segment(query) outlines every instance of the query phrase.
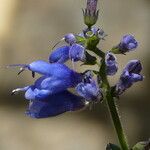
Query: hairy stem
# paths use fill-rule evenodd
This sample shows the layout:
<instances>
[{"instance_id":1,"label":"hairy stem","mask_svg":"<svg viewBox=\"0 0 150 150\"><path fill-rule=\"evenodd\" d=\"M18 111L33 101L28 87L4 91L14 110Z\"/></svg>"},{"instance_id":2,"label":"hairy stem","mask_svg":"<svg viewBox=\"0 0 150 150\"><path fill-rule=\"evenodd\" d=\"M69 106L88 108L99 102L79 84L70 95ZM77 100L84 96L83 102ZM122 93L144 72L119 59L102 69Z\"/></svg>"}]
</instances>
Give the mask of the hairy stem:
<instances>
[{"instance_id":1,"label":"hairy stem","mask_svg":"<svg viewBox=\"0 0 150 150\"><path fill-rule=\"evenodd\" d=\"M102 64L100 70L100 76L102 80L102 86L103 88L106 92L105 96L108 108L109 111L114 125L119 141L121 146L122 150L129 150L129 148L125 134L122 126L120 118L117 107L115 103L114 99L111 93L111 89L107 78L105 66L105 57L103 57L102 60Z\"/></svg>"}]
</instances>

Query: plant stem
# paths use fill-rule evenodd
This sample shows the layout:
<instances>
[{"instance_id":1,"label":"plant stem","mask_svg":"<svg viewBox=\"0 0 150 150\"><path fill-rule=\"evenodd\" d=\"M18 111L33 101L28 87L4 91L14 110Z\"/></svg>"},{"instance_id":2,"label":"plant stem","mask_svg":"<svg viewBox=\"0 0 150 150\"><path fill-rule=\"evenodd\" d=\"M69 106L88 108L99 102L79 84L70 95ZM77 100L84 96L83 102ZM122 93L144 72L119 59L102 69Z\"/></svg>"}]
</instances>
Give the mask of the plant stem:
<instances>
[{"instance_id":1,"label":"plant stem","mask_svg":"<svg viewBox=\"0 0 150 150\"><path fill-rule=\"evenodd\" d=\"M102 62L102 64L100 70L100 76L102 79L102 86L105 91L106 91L106 95L105 96L108 108L109 111L114 125L119 141L121 146L122 150L129 150L129 148L125 134L122 126L118 112L118 110L113 97L111 93L111 88L108 81L105 69L106 65L105 67L105 57L103 57Z\"/></svg>"},{"instance_id":2,"label":"plant stem","mask_svg":"<svg viewBox=\"0 0 150 150\"><path fill-rule=\"evenodd\" d=\"M123 129L120 119L117 109L117 107L113 98L111 95L111 93L109 90L106 95L106 97L108 108L112 118L117 134L120 144L122 148L122 150L129 150L129 146L128 146L126 137L124 132Z\"/></svg>"}]
</instances>

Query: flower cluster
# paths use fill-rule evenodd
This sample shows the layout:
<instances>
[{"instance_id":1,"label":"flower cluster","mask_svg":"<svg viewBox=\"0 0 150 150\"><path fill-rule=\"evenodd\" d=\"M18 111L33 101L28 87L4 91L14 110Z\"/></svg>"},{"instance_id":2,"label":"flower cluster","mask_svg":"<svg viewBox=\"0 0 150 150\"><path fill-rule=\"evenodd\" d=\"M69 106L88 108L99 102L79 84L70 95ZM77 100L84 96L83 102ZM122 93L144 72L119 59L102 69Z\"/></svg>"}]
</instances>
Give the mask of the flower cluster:
<instances>
[{"instance_id":1,"label":"flower cluster","mask_svg":"<svg viewBox=\"0 0 150 150\"><path fill-rule=\"evenodd\" d=\"M43 118L57 115L63 113L67 111L75 111L83 108L91 102L99 102L102 98L102 93L92 75L91 71L87 71L82 73L79 73L71 69L64 64L66 55L68 59L70 51L73 51L75 60L76 62L79 55L75 51L82 51L81 47L84 46L75 43L69 46L65 46L58 48L51 53L49 57L50 63L42 60L38 60L33 62L29 64L23 64L9 65L12 66L16 66L21 67L19 74L26 69L32 72L33 78L36 72L42 76L35 81L33 85L28 86L21 88L14 89L12 92L12 95L20 91L25 92L25 98L29 101L29 105L26 112L27 115L34 118ZM76 94L71 93L68 89L71 88L75 88ZM69 53L65 52L69 51Z\"/></svg>"},{"instance_id":2,"label":"flower cluster","mask_svg":"<svg viewBox=\"0 0 150 150\"><path fill-rule=\"evenodd\" d=\"M143 76L140 73L142 69L142 66L139 60L132 60L127 64L122 73L118 82L115 86L109 87L107 76L111 76L115 75L118 70L118 66L117 59L115 54L124 54L127 52L133 51L138 46L138 42L134 38L132 35L124 35L119 44L108 51L106 53L98 48L97 46L102 39L103 41L106 36L105 32L100 28L92 26L97 22L98 12L96 9L97 4L97 0L87 0L87 7L84 13L85 24L88 26L81 33L77 34L70 33L66 35L61 39L65 41L65 45L59 47L54 49L49 56L48 62L42 60L38 60L33 62L29 64L23 64L9 65L12 66L16 66L20 67L20 71L18 74L25 70L28 70L32 72L32 76L34 77L36 72L41 75L32 85L21 88L18 88L12 91L12 95L17 92L21 91L25 92L25 98L29 101L29 105L26 112L27 115L34 118L43 118L53 116L69 111L75 111L83 108L89 104L95 102L102 101L104 95L111 89L110 93L112 97L116 97L120 96L123 92L133 85L135 82L143 80ZM84 72L80 73L66 66L65 63L70 60L74 63L79 61L82 62L82 65L98 65L99 70L85 70ZM75 93L70 92L70 88L74 89ZM91 50L94 54L90 54Z\"/></svg>"}]
</instances>

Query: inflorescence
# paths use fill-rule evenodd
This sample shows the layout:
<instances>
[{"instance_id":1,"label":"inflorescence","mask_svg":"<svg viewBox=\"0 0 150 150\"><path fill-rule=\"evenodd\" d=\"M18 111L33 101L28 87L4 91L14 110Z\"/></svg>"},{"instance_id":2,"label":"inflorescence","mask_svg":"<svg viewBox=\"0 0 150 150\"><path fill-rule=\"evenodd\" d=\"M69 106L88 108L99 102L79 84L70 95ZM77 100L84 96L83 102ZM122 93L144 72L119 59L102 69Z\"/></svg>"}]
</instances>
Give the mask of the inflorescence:
<instances>
[{"instance_id":1,"label":"inflorescence","mask_svg":"<svg viewBox=\"0 0 150 150\"><path fill-rule=\"evenodd\" d=\"M21 88L18 88L12 91L12 95L16 93L21 91L25 92L25 98L29 101L29 105L26 112L27 115L34 118L44 118L58 115L63 113L67 111L74 111L82 109L88 106L92 103L102 102L104 93L108 89L104 86L105 84L103 78L104 75L109 76L115 75L118 69L118 65L117 60L115 54L124 54L131 51L136 50L138 43L132 35L125 35L118 44L108 51L106 53L97 47L100 41L104 40L107 35L105 33L102 29L97 27L92 27L97 21L98 15L98 11L96 8L97 4L97 0L87 1L87 8L83 12L84 17L84 21L88 28L83 29L82 33L76 34L71 33L67 34L61 39L67 43L60 47L54 49L49 56L49 62L44 61L40 60L35 61L29 64L23 64L9 65L12 66L17 66L21 68L19 74L24 70L28 70L32 72L32 76L34 77L36 72L41 75L32 85ZM130 87L136 82L143 80L143 76L140 73L142 69L141 61L137 60L130 60L123 70L119 80L115 85L111 86L111 93L113 97L118 97L126 90ZM80 61L84 65L97 65L101 68L98 70L88 70L81 73L69 68L64 63L70 60L72 63ZM69 89L71 88L75 89L75 93L72 93ZM90 54L91 50L95 55Z\"/></svg>"}]
</instances>

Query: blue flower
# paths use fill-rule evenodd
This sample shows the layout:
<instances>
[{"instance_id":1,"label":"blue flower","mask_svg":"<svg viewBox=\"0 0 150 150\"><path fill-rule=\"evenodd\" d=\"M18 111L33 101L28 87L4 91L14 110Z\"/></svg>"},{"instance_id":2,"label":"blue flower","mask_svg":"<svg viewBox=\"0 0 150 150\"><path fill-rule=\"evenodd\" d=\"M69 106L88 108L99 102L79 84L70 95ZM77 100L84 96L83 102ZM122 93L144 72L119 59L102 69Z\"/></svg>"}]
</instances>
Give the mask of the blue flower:
<instances>
[{"instance_id":1,"label":"blue flower","mask_svg":"<svg viewBox=\"0 0 150 150\"><path fill-rule=\"evenodd\" d=\"M78 83L79 82L74 83L75 80L77 81L78 80L72 78L72 79L55 76L43 76L38 79L37 79L33 85L24 87L22 88L18 88L12 91L12 95L16 93L21 91L25 92L25 97L28 101L29 99L29 104L28 108L26 112L27 115L34 118L44 118L53 116L58 115L67 111L75 111L83 108L86 104L84 98L73 94L66 90L68 89L68 88L76 86Z\"/></svg>"},{"instance_id":2,"label":"blue flower","mask_svg":"<svg viewBox=\"0 0 150 150\"><path fill-rule=\"evenodd\" d=\"M80 60L81 61L85 61L85 49L82 45L78 44L73 44L70 48L69 52L69 56L71 60L75 61L75 62Z\"/></svg>"},{"instance_id":3,"label":"blue flower","mask_svg":"<svg viewBox=\"0 0 150 150\"><path fill-rule=\"evenodd\" d=\"M118 65L116 59L116 57L112 54L114 53L108 52L105 57L106 71L107 75L113 76L112 75L116 74L116 73L118 69Z\"/></svg>"},{"instance_id":4,"label":"blue flower","mask_svg":"<svg viewBox=\"0 0 150 150\"><path fill-rule=\"evenodd\" d=\"M136 47L137 49L138 43L132 35L126 35L124 36L123 37L119 45L118 46L118 47L122 54L123 53L128 52L134 50Z\"/></svg>"},{"instance_id":5,"label":"blue flower","mask_svg":"<svg viewBox=\"0 0 150 150\"><path fill-rule=\"evenodd\" d=\"M102 95L101 92L96 83L89 72L88 72L80 74L79 73L75 73L79 75L75 76L71 76L71 75L66 77L64 73L58 75L54 73L53 76L51 73L51 76L45 75L36 80L34 84L32 85L21 88L18 88L12 91L12 95L16 93L21 91L25 92L25 98L30 101L29 102L29 106L27 111L27 115L34 118L43 118L57 115L63 113L67 111L73 111L78 110L86 106L87 105L86 101L90 102L93 101L97 101L102 99ZM72 87L76 87L77 92L81 96L75 95L73 94L68 91L67 90ZM27 65L28 67L30 66L31 67L33 65ZM69 72L71 71L69 70L64 70ZM53 72L60 68L54 68L57 69Z\"/></svg>"},{"instance_id":6,"label":"blue flower","mask_svg":"<svg viewBox=\"0 0 150 150\"><path fill-rule=\"evenodd\" d=\"M49 62L52 63L64 63L70 59L73 61L84 61L85 59L85 49L82 45L74 43L73 43L69 46L63 46L56 49L50 54L49 58Z\"/></svg>"},{"instance_id":7,"label":"blue flower","mask_svg":"<svg viewBox=\"0 0 150 150\"><path fill-rule=\"evenodd\" d=\"M133 60L129 61L129 62L124 69L122 74L121 75L120 79L116 86L116 91L117 95L118 95L122 94L125 90L132 86L135 82L141 81L143 80L143 76L140 73L142 69L142 66L140 61L138 60Z\"/></svg>"},{"instance_id":8,"label":"blue flower","mask_svg":"<svg viewBox=\"0 0 150 150\"><path fill-rule=\"evenodd\" d=\"M102 92L99 88L96 82L93 78L88 75L86 76L85 76L83 81L77 85L76 90L79 95L83 97L88 101L99 101L101 100L103 96L102 97Z\"/></svg>"},{"instance_id":9,"label":"blue flower","mask_svg":"<svg viewBox=\"0 0 150 150\"><path fill-rule=\"evenodd\" d=\"M68 111L76 111L81 109L85 107L85 102L82 97L77 96L73 94L68 91L63 91L59 93L58 94L48 95L45 99L41 101L35 100L31 100L29 103L28 109L27 109L26 113L29 117L36 118L45 118L58 115Z\"/></svg>"},{"instance_id":10,"label":"blue flower","mask_svg":"<svg viewBox=\"0 0 150 150\"><path fill-rule=\"evenodd\" d=\"M56 49L57 50L52 51L49 57L49 62L52 63L56 63L54 62L60 63L64 63L69 60L69 52L70 46L63 46Z\"/></svg>"}]
</instances>

